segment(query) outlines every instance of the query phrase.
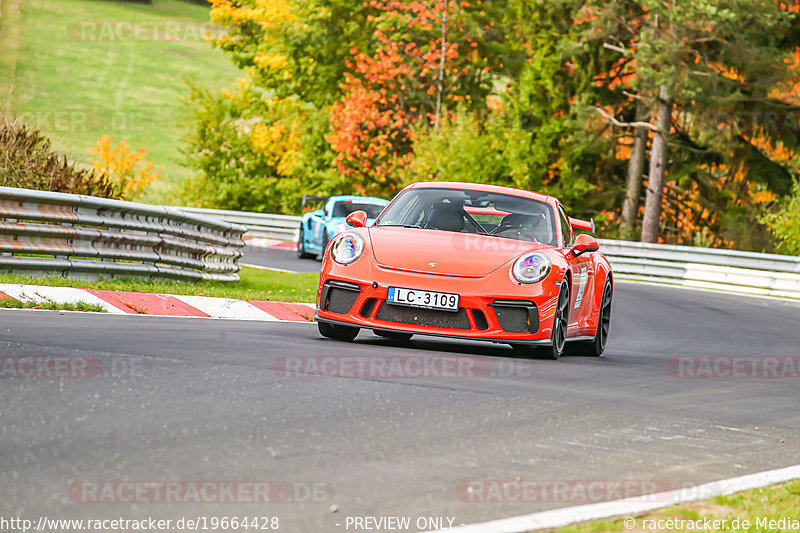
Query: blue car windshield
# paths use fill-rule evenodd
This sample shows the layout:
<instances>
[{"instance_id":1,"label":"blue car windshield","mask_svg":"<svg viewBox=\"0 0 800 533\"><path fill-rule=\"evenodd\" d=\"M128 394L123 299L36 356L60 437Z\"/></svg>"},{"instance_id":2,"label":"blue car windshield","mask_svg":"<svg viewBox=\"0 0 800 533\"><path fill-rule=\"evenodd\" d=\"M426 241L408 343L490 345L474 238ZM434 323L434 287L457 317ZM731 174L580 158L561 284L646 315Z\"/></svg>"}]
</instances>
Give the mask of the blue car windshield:
<instances>
[{"instance_id":1,"label":"blue car windshield","mask_svg":"<svg viewBox=\"0 0 800 533\"><path fill-rule=\"evenodd\" d=\"M482 234L555 246L557 242L553 211L547 203L528 198L504 194L471 190L434 188L414 188L402 192L376 221L375 226L397 226L444 231Z\"/></svg>"},{"instance_id":2,"label":"blue car windshield","mask_svg":"<svg viewBox=\"0 0 800 533\"><path fill-rule=\"evenodd\" d=\"M333 209L332 217L337 218L342 218L347 216L353 212L361 210L367 212L367 218L376 218L381 213L385 206L385 204L383 204L349 201L343 201L336 204Z\"/></svg>"}]
</instances>

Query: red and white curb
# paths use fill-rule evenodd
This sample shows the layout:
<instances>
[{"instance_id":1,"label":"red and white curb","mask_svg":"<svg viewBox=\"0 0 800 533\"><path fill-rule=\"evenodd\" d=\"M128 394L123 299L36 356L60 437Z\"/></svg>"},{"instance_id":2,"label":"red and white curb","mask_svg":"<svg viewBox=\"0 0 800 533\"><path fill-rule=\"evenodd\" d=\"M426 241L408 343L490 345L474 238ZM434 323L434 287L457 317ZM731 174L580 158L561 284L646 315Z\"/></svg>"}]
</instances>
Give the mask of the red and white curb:
<instances>
[{"instance_id":1,"label":"red and white curb","mask_svg":"<svg viewBox=\"0 0 800 533\"><path fill-rule=\"evenodd\" d=\"M25 302L66 304L71 303L84 303L98 305L108 313L122 315L126 314L141 315L191 317L275 321L314 322L315 304L271 301L251 300L199 296L144 293L14 284L0 284L0 299L11 298Z\"/></svg>"}]
</instances>

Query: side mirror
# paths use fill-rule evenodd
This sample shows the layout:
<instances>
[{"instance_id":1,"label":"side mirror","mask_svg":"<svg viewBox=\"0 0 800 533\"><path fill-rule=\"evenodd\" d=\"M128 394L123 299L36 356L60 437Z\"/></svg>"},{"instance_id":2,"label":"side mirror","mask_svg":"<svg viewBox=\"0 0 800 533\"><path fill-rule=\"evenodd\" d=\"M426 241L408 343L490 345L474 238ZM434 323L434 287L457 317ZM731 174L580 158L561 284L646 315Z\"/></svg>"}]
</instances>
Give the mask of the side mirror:
<instances>
[{"instance_id":1,"label":"side mirror","mask_svg":"<svg viewBox=\"0 0 800 533\"><path fill-rule=\"evenodd\" d=\"M361 210L350 213L345 219L347 224L354 227L365 227L367 219L367 214L364 210Z\"/></svg>"},{"instance_id":2,"label":"side mirror","mask_svg":"<svg viewBox=\"0 0 800 533\"><path fill-rule=\"evenodd\" d=\"M324 210L322 209L318 209L312 213L314 216L323 217L325 216Z\"/></svg>"},{"instance_id":3,"label":"side mirror","mask_svg":"<svg viewBox=\"0 0 800 533\"><path fill-rule=\"evenodd\" d=\"M570 251L575 257L577 257L588 252L594 252L599 250L599 243L594 237L584 234L582 234L577 237L573 246Z\"/></svg>"}]
</instances>

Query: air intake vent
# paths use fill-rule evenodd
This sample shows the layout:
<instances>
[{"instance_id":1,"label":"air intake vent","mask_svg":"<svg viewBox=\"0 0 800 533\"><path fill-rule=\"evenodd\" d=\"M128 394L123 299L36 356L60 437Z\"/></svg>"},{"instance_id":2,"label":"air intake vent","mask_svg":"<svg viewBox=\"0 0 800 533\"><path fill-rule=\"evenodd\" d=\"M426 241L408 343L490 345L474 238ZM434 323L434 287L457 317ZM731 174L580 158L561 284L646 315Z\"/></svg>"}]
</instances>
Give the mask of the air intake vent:
<instances>
[{"instance_id":1,"label":"air intake vent","mask_svg":"<svg viewBox=\"0 0 800 533\"><path fill-rule=\"evenodd\" d=\"M428 326L458 329L470 329L469 322L464 308L459 308L457 312L452 312L413 308L393 305L384 302L378 311L376 319L385 321Z\"/></svg>"},{"instance_id":2,"label":"air intake vent","mask_svg":"<svg viewBox=\"0 0 800 533\"><path fill-rule=\"evenodd\" d=\"M363 318L368 318L372 312L377 301L375 298L368 298L365 302L360 312L360 316L365 317Z\"/></svg>"},{"instance_id":3,"label":"air intake vent","mask_svg":"<svg viewBox=\"0 0 800 533\"><path fill-rule=\"evenodd\" d=\"M349 313L360 292L360 288L354 284L332 280L326 283L323 288L320 301L323 310L343 314Z\"/></svg>"},{"instance_id":4,"label":"air intake vent","mask_svg":"<svg viewBox=\"0 0 800 533\"><path fill-rule=\"evenodd\" d=\"M513 333L536 333L539 328L538 311L536 306L533 302L527 301L503 300L496 300L490 305L493 307L501 327L505 331Z\"/></svg>"},{"instance_id":5,"label":"air intake vent","mask_svg":"<svg viewBox=\"0 0 800 533\"><path fill-rule=\"evenodd\" d=\"M486 318L484 314L481 310L477 309L472 309L472 313L475 324L477 329L482 330L487 330L489 326Z\"/></svg>"}]
</instances>

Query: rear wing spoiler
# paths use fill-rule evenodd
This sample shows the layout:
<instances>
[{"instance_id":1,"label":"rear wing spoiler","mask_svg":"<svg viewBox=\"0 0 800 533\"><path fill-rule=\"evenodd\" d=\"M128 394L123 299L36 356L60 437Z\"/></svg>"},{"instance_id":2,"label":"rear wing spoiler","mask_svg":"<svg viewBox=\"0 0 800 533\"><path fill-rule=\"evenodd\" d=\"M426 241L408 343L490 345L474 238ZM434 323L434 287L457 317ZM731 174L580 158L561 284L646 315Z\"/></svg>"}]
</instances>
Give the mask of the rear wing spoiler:
<instances>
[{"instance_id":1,"label":"rear wing spoiler","mask_svg":"<svg viewBox=\"0 0 800 533\"><path fill-rule=\"evenodd\" d=\"M301 207L305 207L306 203L310 201L320 201L327 200L331 197L327 196L316 196L304 195L303 194Z\"/></svg>"},{"instance_id":2,"label":"rear wing spoiler","mask_svg":"<svg viewBox=\"0 0 800 533\"><path fill-rule=\"evenodd\" d=\"M595 231L595 224L593 218L588 221L574 218L568 216L570 225L575 229L587 231L594 233Z\"/></svg>"}]
</instances>

